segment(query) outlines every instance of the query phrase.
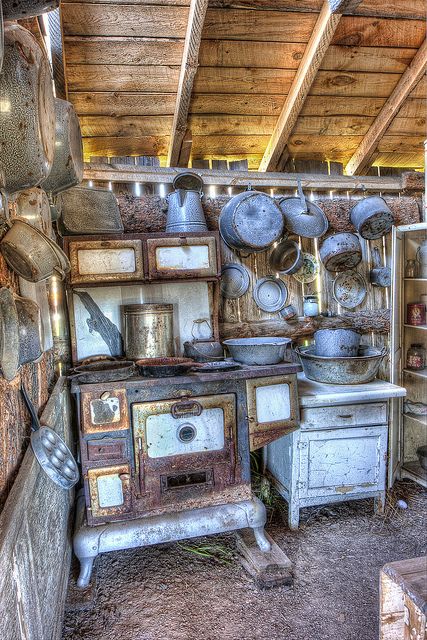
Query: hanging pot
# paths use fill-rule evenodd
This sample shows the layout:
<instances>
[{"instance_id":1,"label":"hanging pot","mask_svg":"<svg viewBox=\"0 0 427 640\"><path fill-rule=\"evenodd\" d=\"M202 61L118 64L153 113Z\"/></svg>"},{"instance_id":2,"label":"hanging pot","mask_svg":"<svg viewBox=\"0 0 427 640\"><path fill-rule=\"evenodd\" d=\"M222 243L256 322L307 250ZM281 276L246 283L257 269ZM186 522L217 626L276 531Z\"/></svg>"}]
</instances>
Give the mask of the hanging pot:
<instances>
[{"instance_id":1,"label":"hanging pot","mask_svg":"<svg viewBox=\"0 0 427 640\"><path fill-rule=\"evenodd\" d=\"M247 190L231 198L227 204L222 209L219 220L219 230L225 243L236 250L250 253L263 251L269 247L281 237L283 230L283 215L276 201L264 193L253 190L249 186Z\"/></svg>"},{"instance_id":2,"label":"hanging pot","mask_svg":"<svg viewBox=\"0 0 427 640\"><path fill-rule=\"evenodd\" d=\"M0 367L2 375L6 380L10 381L17 375L19 367L19 334L18 315L13 294L9 289L4 287L0 289Z\"/></svg>"},{"instance_id":3,"label":"hanging pot","mask_svg":"<svg viewBox=\"0 0 427 640\"><path fill-rule=\"evenodd\" d=\"M344 232L341 233L337 233L327 237L323 242L320 248L319 253L321 259L325 267L329 271L336 272L350 270L362 261L362 251L359 239L355 234Z\"/></svg>"},{"instance_id":4,"label":"hanging pot","mask_svg":"<svg viewBox=\"0 0 427 640\"><path fill-rule=\"evenodd\" d=\"M203 232L208 230L201 201L203 196L203 182L200 176L191 172L184 172L175 177L173 184L175 190L167 195L168 208L167 213L167 217L166 232L174 233L183 232Z\"/></svg>"},{"instance_id":5,"label":"hanging pot","mask_svg":"<svg viewBox=\"0 0 427 640\"><path fill-rule=\"evenodd\" d=\"M289 240L282 240L274 249L271 254L269 260L270 267L274 270L282 274L289 275L296 273L303 265L304 257L303 259L303 254L299 246L295 241Z\"/></svg>"},{"instance_id":6,"label":"hanging pot","mask_svg":"<svg viewBox=\"0 0 427 640\"><path fill-rule=\"evenodd\" d=\"M9 226L10 228L0 242L0 250L9 266L19 275L30 282L37 282L48 278L55 274L64 279L64 273L58 251L53 242L37 229L24 220L15 218Z\"/></svg>"},{"instance_id":7,"label":"hanging pot","mask_svg":"<svg viewBox=\"0 0 427 640\"><path fill-rule=\"evenodd\" d=\"M5 29L5 51L3 69L0 75L0 93L2 104L0 123L0 164L4 168L5 192L11 193L39 185L48 175L51 169L54 155L55 135L55 116L53 88L49 64L41 48L32 34L17 24L8 24Z\"/></svg>"},{"instance_id":8,"label":"hanging pot","mask_svg":"<svg viewBox=\"0 0 427 640\"><path fill-rule=\"evenodd\" d=\"M286 229L291 233L304 237L311 238L315 238L323 236L326 232L329 225L328 220L322 209L313 203L307 201L303 192L300 179L298 179L298 197L284 197L277 199L283 214Z\"/></svg>"},{"instance_id":9,"label":"hanging pot","mask_svg":"<svg viewBox=\"0 0 427 640\"><path fill-rule=\"evenodd\" d=\"M36 302L28 298L16 297L15 302L18 315L19 337L19 365L21 365L38 360L42 354L42 326L40 309Z\"/></svg>"},{"instance_id":10,"label":"hanging pot","mask_svg":"<svg viewBox=\"0 0 427 640\"><path fill-rule=\"evenodd\" d=\"M394 222L394 216L384 200L384 199L378 196L371 196L361 200L351 209L350 218L352 223L363 238L371 240L380 238L389 232Z\"/></svg>"},{"instance_id":11,"label":"hanging pot","mask_svg":"<svg viewBox=\"0 0 427 640\"><path fill-rule=\"evenodd\" d=\"M57 8L60 4L60 0L2 0L4 19L11 20L17 20L37 16Z\"/></svg>"},{"instance_id":12,"label":"hanging pot","mask_svg":"<svg viewBox=\"0 0 427 640\"><path fill-rule=\"evenodd\" d=\"M370 281L373 286L383 287L387 287L391 286L391 269L388 267L381 267L381 259L379 251L377 247L373 247L372 254L373 267L370 271Z\"/></svg>"},{"instance_id":13,"label":"hanging pot","mask_svg":"<svg viewBox=\"0 0 427 640\"><path fill-rule=\"evenodd\" d=\"M35 187L34 188L21 191L13 195L10 200L13 205L15 210L11 217L17 217L26 220L28 223L37 228L49 237L52 231L50 208L49 200L47 194L41 188Z\"/></svg>"},{"instance_id":14,"label":"hanging pot","mask_svg":"<svg viewBox=\"0 0 427 640\"><path fill-rule=\"evenodd\" d=\"M43 188L51 194L55 194L75 186L82 181L84 168L83 152L81 131L79 121L73 106L71 103L57 98L55 100L56 134L55 151L52 168L48 177L42 184Z\"/></svg>"}]
</instances>

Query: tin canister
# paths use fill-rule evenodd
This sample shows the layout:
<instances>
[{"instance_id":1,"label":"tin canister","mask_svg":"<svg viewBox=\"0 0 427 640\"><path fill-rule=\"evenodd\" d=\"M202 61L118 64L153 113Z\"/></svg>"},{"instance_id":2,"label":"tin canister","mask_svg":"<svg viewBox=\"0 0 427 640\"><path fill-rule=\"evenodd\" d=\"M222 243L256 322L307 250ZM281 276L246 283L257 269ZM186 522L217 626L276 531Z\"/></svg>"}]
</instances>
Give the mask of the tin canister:
<instances>
[{"instance_id":1,"label":"tin canister","mask_svg":"<svg viewBox=\"0 0 427 640\"><path fill-rule=\"evenodd\" d=\"M408 303L407 306L407 324L415 326L426 325L426 308L425 304L419 303Z\"/></svg>"},{"instance_id":2,"label":"tin canister","mask_svg":"<svg viewBox=\"0 0 427 640\"><path fill-rule=\"evenodd\" d=\"M135 360L144 358L167 357L174 356L173 323L173 305L160 303L129 304L123 307L125 334L125 349L126 359Z\"/></svg>"}]
</instances>

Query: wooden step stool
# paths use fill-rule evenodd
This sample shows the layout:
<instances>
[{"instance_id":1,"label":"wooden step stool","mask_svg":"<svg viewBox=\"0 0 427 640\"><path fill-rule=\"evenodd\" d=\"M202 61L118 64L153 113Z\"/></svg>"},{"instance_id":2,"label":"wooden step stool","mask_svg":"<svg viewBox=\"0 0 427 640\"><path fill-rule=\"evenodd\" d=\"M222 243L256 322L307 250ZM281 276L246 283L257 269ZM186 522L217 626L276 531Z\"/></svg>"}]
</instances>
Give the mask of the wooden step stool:
<instances>
[{"instance_id":1,"label":"wooden step stool","mask_svg":"<svg viewBox=\"0 0 427 640\"><path fill-rule=\"evenodd\" d=\"M427 614L427 556L420 557L386 564L382 569L380 575L380 640L427 640L426 618Z\"/></svg>"}]
</instances>

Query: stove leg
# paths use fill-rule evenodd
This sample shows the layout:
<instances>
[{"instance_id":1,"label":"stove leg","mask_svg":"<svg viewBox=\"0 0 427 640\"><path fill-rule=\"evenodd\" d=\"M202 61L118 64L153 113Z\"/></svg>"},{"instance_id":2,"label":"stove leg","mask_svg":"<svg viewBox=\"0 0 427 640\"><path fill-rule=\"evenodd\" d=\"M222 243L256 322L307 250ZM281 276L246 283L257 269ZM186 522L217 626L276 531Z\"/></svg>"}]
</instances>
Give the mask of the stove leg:
<instances>
[{"instance_id":1,"label":"stove leg","mask_svg":"<svg viewBox=\"0 0 427 640\"><path fill-rule=\"evenodd\" d=\"M77 586L81 588L87 587L89 585L95 557L86 557L84 558L79 558L80 566L80 571L79 576L77 582Z\"/></svg>"},{"instance_id":2,"label":"stove leg","mask_svg":"<svg viewBox=\"0 0 427 640\"><path fill-rule=\"evenodd\" d=\"M262 552L267 552L271 551L271 544L267 538L265 534L264 527L253 527L253 531L257 545Z\"/></svg>"}]
</instances>

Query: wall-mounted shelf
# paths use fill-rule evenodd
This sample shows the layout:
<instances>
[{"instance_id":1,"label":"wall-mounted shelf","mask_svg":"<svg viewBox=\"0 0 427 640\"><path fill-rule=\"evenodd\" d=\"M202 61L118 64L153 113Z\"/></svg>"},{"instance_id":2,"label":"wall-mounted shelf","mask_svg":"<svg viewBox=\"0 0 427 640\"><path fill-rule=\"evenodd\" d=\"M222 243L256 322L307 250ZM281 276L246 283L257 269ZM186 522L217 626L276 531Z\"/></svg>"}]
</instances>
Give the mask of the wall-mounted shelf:
<instances>
[{"instance_id":1,"label":"wall-mounted shelf","mask_svg":"<svg viewBox=\"0 0 427 640\"><path fill-rule=\"evenodd\" d=\"M404 326L408 328L413 329L427 330L427 325L416 325L404 324Z\"/></svg>"},{"instance_id":2,"label":"wall-mounted shelf","mask_svg":"<svg viewBox=\"0 0 427 640\"><path fill-rule=\"evenodd\" d=\"M427 282L427 278L404 278L405 281L409 282L413 281L414 282Z\"/></svg>"},{"instance_id":3,"label":"wall-mounted shelf","mask_svg":"<svg viewBox=\"0 0 427 640\"><path fill-rule=\"evenodd\" d=\"M424 368L426 369L420 371L407 369L405 369L402 371L406 374L414 375L423 378L427 379L427 368Z\"/></svg>"}]
</instances>

